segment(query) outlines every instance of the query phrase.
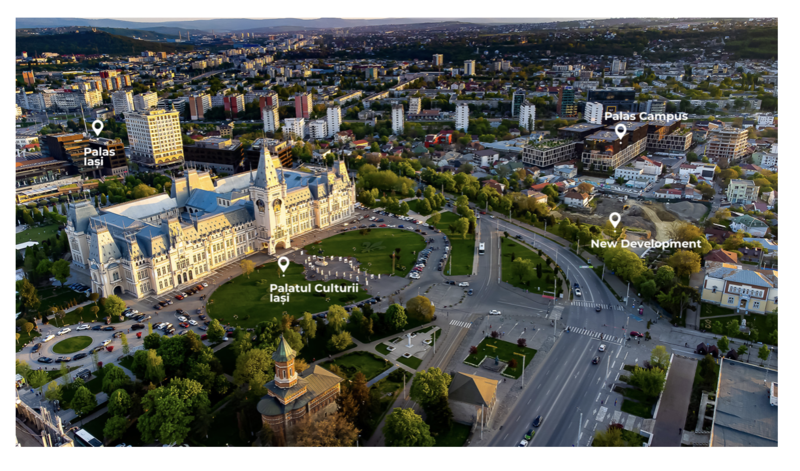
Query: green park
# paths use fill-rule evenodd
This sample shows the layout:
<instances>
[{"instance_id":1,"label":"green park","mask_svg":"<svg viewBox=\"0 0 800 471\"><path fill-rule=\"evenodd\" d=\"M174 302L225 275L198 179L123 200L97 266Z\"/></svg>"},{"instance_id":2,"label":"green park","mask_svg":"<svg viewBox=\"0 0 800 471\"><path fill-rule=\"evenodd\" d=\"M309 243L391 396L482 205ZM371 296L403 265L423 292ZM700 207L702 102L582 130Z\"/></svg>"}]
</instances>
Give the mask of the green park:
<instances>
[{"instance_id":1,"label":"green park","mask_svg":"<svg viewBox=\"0 0 800 471\"><path fill-rule=\"evenodd\" d=\"M464 362L470 365L477 366L487 357L490 359L498 358L500 362L509 363L508 367L502 373L513 378L518 378L522 375L523 367L523 359L526 368L529 365L537 351L536 350L493 338L487 337L482 340L477 347L470 347L470 353Z\"/></svg>"},{"instance_id":2,"label":"green park","mask_svg":"<svg viewBox=\"0 0 800 471\"><path fill-rule=\"evenodd\" d=\"M91 337L85 336L77 336L68 338L59 342L53 346L53 352L60 354L69 354L77 352L86 348L92 343Z\"/></svg>"},{"instance_id":3,"label":"green park","mask_svg":"<svg viewBox=\"0 0 800 471\"><path fill-rule=\"evenodd\" d=\"M452 261L449 260L444 270L446 274L454 276L463 275L468 275L472 273L475 250L475 234L468 233L464 236L451 230L449 226L461 218L459 215L448 211L442 211L440 220L435 226L443 232L447 236L451 243L451 255Z\"/></svg>"},{"instance_id":4,"label":"green park","mask_svg":"<svg viewBox=\"0 0 800 471\"><path fill-rule=\"evenodd\" d=\"M545 260L537 253L511 238L504 238L501 246L502 270L502 280L518 288L526 289L533 293L541 294L545 291L552 291L554 272Z\"/></svg>"}]
</instances>

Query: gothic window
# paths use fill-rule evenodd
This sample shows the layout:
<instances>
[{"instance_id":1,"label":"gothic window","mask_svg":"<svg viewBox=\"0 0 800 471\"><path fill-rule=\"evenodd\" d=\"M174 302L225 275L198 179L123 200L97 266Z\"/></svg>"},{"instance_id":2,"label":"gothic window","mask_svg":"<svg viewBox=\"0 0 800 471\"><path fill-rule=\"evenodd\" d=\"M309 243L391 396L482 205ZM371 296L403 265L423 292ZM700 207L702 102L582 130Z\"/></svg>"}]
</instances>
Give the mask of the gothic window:
<instances>
[{"instance_id":1,"label":"gothic window","mask_svg":"<svg viewBox=\"0 0 800 471\"><path fill-rule=\"evenodd\" d=\"M257 199L256 205L259 211L259 212L264 213L265 211L265 206L264 202L260 199L258 201Z\"/></svg>"}]
</instances>

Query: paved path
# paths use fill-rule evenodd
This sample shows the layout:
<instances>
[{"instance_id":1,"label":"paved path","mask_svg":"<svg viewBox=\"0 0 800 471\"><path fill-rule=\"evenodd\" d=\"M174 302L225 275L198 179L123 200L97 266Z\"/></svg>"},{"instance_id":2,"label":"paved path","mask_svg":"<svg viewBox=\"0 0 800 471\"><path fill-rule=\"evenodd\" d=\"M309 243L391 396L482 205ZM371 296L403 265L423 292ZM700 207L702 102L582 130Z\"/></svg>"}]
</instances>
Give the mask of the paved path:
<instances>
[{"instance_id":1,"label":"paved path","mask_svg":"<svg viewBox=\"0 0 800 471\"><path fill-rule=\"evenodd\" d=\"M377 376L368 382L367 385L368 388L372 386L376 383L382 379L386 377L392 372L397 369L398 369L398 365L393 365L392 367Z\"/></svg>"},{"instance_id":2,"label":"paved path","mask_svg":"<svg viewBox=\"0 0 800 471\"><path fill-rule=\"evenodd\" d=\"M691 392L697 365L696 360L674 355L660 404L658 408L651 446L656 447L681 447L682 431L686 418L691 396Z\"/></svg>"}]
</instances>

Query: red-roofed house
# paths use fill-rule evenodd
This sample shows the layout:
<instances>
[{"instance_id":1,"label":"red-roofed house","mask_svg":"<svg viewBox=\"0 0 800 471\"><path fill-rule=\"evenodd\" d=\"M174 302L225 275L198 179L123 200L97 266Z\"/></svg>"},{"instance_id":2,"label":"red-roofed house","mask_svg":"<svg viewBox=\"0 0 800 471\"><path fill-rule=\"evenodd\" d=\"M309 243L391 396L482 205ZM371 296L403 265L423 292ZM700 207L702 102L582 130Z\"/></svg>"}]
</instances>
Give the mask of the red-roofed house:
<instances>
[{"instance_id":1,"label":"red-roofed house","mask_svg":"<svg viewBox=\"0 0 800 471\"><path fill-rule=\"evenodd\" d=\"M564 198L564 202L569 206L576 207L586 207L591 199L591 198L588 194L580 192L574 189L567 192Z\"/></svg>"},{"instance_id":2,"label":"red-roofed house","mask_svg":"<svg viewBox=\"0 0 800 471\"><path fill-rule=\"evenodd\" d=\"M492 179L484 181L482 186L489 186L495 189L502 195L504 191L505 187L506 186Z\"/></svg>"}]
</instances>

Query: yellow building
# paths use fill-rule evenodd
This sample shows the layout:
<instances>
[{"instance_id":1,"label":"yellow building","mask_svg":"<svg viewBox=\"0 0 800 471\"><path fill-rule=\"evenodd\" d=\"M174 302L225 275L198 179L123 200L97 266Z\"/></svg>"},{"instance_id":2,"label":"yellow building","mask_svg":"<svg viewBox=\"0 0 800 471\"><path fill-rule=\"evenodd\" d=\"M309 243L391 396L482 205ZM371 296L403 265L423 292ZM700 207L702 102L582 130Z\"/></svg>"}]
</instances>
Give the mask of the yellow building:
<instances>
[{"instance_id":1,"label":"yellow building","mask_svg":"<svg viewBox=\"0 0 800 471\"><path fill-rule=\"evenodd\" d=\"M723 266L706 272L701 295L701 301L740 311L763 314L769 313L777 309L778 297L778 272L771 270L761 270L757 271L740 269L733 265L723 264Z\"/></svg>"}]
</instances>

